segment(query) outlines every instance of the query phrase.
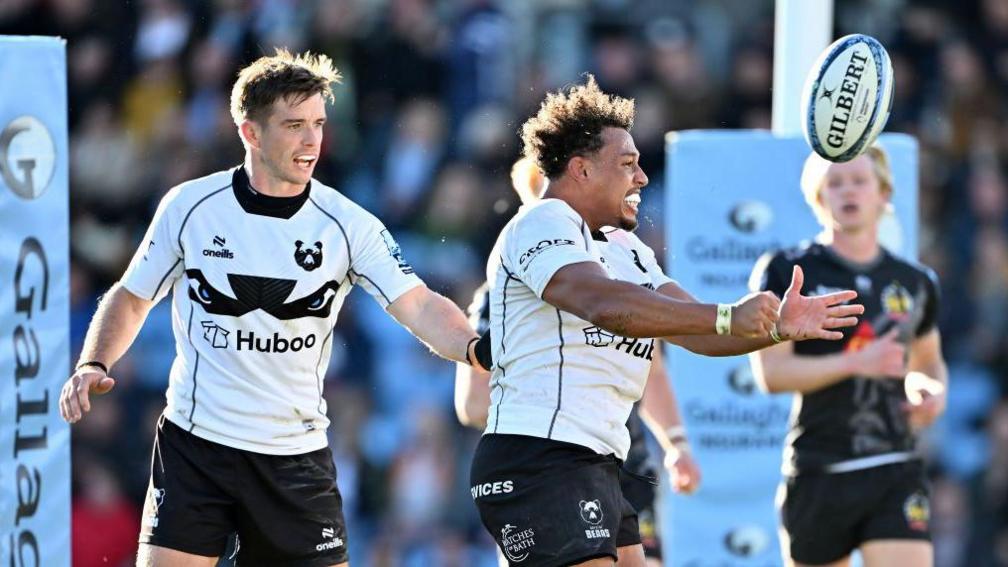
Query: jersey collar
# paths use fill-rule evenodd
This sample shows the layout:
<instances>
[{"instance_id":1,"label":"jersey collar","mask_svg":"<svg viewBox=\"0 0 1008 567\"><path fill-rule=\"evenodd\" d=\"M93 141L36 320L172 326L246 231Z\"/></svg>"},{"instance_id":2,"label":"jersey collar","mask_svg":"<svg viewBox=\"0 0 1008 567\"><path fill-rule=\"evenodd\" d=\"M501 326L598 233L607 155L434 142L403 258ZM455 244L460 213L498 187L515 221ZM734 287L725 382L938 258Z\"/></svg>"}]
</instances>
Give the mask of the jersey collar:
<instances>
[{"instance_id":1,"label":"jersey collar","mask_svg":"<svg viewBox=\"0 0 1008 567\"><path fill-rule=\"evenodd\" d=\"M290 197L277 197L265 195L255 190L251 185L243 166L238 166L233 173L233 181L232 185L234 194L239 204L247 213L278 218L289 219L300 210L309 197L311 186L310 181L306 186L304 191L298 195Z\"/></svg>"}]
</instances>

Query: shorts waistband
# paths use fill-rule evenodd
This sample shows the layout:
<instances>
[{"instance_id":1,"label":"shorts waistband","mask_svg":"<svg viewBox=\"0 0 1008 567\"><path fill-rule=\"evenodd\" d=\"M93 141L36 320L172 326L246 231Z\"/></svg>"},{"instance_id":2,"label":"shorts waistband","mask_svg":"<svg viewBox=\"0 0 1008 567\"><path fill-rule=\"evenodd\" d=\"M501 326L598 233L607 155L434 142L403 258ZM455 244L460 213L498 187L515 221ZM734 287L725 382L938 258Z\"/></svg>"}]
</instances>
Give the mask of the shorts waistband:
<instances>
[{"instance_id":1,"label":"shorts waistband","mask_svg":"<svg viewBox=\"0 0 1008 567\"><path fill-rule=\"evenodd\" d=\"M916 454L909 452L899 452L897 453L888 453L843 461L827 465L823 470L827 473L840 473L856 471L885 465L912 461L919 458Z\"/></svg>"}]
</instances>

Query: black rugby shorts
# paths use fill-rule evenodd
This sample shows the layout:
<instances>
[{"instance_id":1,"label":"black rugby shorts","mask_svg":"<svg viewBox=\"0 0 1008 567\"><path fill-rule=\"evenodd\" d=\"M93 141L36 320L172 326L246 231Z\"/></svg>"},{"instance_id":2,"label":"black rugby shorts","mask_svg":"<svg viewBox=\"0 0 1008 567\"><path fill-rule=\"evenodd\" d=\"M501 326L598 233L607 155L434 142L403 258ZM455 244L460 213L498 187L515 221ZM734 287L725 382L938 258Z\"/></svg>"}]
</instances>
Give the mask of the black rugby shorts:
<instances>
[{"instance_id":1,"label":"black rugby shorts","mask_svg":"<svg viewBox=\"0 0 1008 567\"><path fill-rule=\"evenodd\" d=\"M811 473L785 479L778 494L782 523L790 539L790 554L794 561L809 564L829 563L845 557L865 542L883 539L930 541L929 523L930 515L929 485L921 461L912 461L841 473Z\"/></svg>"},{"instance_id":2,"label":"black rugby shorts","mask_svg":"<svg viewBox=\"0 0 1008 567\"><path fill-rule=\"evenodd\" d=\"M471 471L470 491L483 522L512 566L527 567L560 567L600 557L617 557L617 548L640 543L636 511L623 496L619 480L619 463L616 457L600 455L580 445L520 435L487 434L483 436L476 450Z\"/></svg>"},{"instance_id":3,"label":"black rugby shorts","mask_svg":"<svg viewBox=\"0 0 1008 567\"><path fill-rule=\"evenodd\" d=\"M237 564L244 566L262 565L312 567L347 562L347 535L331 452L326 448L300 455L283 456L267 455L236 449L208 441L184 430L162 416L158 424L152 460L151 476L142 517L139 542L203 556L221 556L231 535L236 532L238 536Z\"/></svg>"}]
</instances>

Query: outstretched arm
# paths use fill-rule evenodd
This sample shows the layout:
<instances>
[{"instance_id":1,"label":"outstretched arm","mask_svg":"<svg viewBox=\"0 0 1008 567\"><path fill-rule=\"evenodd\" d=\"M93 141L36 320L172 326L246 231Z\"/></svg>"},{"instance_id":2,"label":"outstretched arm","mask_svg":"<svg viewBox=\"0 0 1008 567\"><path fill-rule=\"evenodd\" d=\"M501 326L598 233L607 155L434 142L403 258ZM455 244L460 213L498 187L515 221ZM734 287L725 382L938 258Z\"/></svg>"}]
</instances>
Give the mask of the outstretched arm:
<instances>
[{"instance_id":1,"label":"outstretched arm","mask_svg":"<svg viewBox=\"0 0 1008 567\"><path fill-rule=\"evenodd\" d=\"M799 266L794 267L791 284L784 295L776 325L781 340L804 340L814 338L838 341L844 335L835 329L856 325L857 318L864 310L863 305L843 305L856 297L856 292L846 291L815 297L802 296L803 273ZM713 335L709 336L667 336L666 340L696 353L711 356L729 356L750 353L777 343L770 336L751 338ZM683 301L698 301L674 281L660 287L658 292Z\"/></svg>"},{"instance_id":2,"label":"outstretched arm","mask_svg":"<svg viewBox=\"0 0 1008 567\"><path fill-rule=\"evenodd\" d=\"M423 285L419 285L406 292L390 304L387 310L397 321L410 331L436 354L443 358L469 364L476 359L473 354L474 341L477 337L460 308L450 300Z\"/></svg>"},{"instance_id":3,"label":"outstretched arm","mask_svg":"<svg viewBox=\"0 0 1008 567\"><path fill-rule=\"evenodd\" d=\"M592 262L581 262L567 265L556 271L542 293L543 300L560 309L569 312L606 330L627 337L659 337L671 335L711 335L715 334L716 305L676 299L628 282L610 279L599 264ZM735 307L731 323L731 334L739 336L767 336L776 318L777 299L771 293L749 295Z\"/></svg>"},{"instance_id":4,"label":"outstretched arm","mask_svg":"<svg viewBox=\"0 0 1008 567\"><path fill-rule=\"evenodd\" d=\"M110 368L122 357L131 345L155 302L138 297L124 287L121 283L114 284L101 300L87 332L76 370L66 382L61 390L59 403L61 416L69 423L74 423L90 410L89 394L105 394L114 387L116 381L97 365L85 365L92 361Z\"/></svg>"}]
</instances>

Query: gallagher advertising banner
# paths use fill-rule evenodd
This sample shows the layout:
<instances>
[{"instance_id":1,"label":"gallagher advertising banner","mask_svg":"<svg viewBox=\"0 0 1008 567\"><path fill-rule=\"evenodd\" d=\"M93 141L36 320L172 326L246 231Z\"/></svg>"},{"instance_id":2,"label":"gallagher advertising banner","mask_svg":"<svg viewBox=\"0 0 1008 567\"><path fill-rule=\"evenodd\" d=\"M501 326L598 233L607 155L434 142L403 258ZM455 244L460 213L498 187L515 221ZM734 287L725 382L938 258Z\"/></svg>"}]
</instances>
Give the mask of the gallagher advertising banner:
<instances>
[{"instance_id":1,"label":"gallagher advertising banner","mask_svg":"<svg viewBox=\"0 0 1008 567\"><path fill-rule=\"evenodd\" d=\"M65 42L57 38L0 36L0 154L0 368L0 563L6 566L68 566L70 562L70 475L69 426L59 418L58 393L69 372L68 291L68 162Z\"/></svg>"},{"instance_id":2,"label":"gallagher advertising banner","mask_svg":"<svg viewBox=\"0 0 1008 567\"><path fill-rule=\"evenodd\" d=\"M667 352L669 371L687 431L704 478L700 490L692 496L667 495L662 504L666 565L677 567L761 567L781 565L774 498L780 477L781 451L791 405L791 395L766 395L756 388L747 357L706 358L675 347ZM816 235L821 229L800 192L799 179L809 149L802 137L779 138L767 132L738 131L694 131L667 135L666 241L668 274L704 302L733 302L747 293L748 278L755 261L767 250L795 245ZM881 141L891 158L895 181L894 202L896 214L882 222L882 241L897 254L916 258L917 143L907 135L883 135Z\"/></svg>"}]
</instances>

